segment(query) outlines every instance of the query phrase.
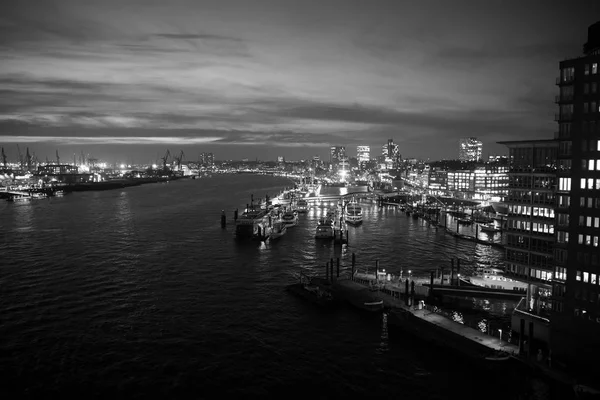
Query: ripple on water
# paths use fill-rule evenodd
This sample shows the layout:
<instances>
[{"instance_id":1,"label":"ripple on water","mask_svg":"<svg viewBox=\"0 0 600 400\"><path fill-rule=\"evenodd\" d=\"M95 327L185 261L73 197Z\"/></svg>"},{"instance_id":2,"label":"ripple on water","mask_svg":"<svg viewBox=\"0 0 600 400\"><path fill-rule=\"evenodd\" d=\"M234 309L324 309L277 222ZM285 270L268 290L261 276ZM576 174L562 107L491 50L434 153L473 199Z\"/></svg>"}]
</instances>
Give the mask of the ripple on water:
<instances>
[{"instance_id":1,"label":"ripple on water","mask_svg":"<svg viewBox=\"0 0 600 400\"><path fill-rule=\"evenodd\" d=\"M201 397L217 389L222 396L283 395L351 395L441 399L471 390L454 382L472 378L469 366L455 364L449 373L446 361L426 347L410 342L390 340L384 320L367 319L347 309L326 313L285 292L283 287L292 281L294 273L303 270L323 276L325 262L339 257L342 271L348 270L354 252L359 268L374 268L376 261L394 275L411 268L416 274L447 263L449 258L468 255L472 264L501 262L501 252L461 242L396 211L364 204L364 224L349 228L350 246L344 249L313 239L314 228L325 211L312 208L278 243L244 244L233 240L234 226L220 227L220 212L243 208L251 195L273 194L291 182L281 178L246 175L234 175L101 192L76 193L31 205L0 204L0 254L4 255L0 270L0 336L0 365L6 366L8 387L21 394L26 386L32 396L60 392L62 396L85 393L87 397L111 397L147 398L150 394L173 398L194 393Z\"/></svg>"}]
</instances>

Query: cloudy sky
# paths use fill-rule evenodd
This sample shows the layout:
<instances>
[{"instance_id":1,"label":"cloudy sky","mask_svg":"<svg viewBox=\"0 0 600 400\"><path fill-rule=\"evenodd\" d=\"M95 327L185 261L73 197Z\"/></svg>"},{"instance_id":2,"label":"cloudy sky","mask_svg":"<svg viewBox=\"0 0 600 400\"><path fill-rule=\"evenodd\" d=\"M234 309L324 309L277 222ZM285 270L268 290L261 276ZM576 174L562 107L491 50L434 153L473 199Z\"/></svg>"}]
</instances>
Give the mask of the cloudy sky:
<instances>
[{"instance_id":1,"label":"cloudy sky","mask_svg":"<svg viewBox=\"0 0 600 400\"><path fill-rule=\"evenodd\" d=\"M147 162L169 149L173 154L183 150L191 161L202 151L213 151L218 159L249 157L271 160L280 154L291 160L318 155L325 158L329 145L346 145L350 155L355 155L356 145L372 145L372 156L391 137L400 145L402 156L437 159L458 157L458 137L475 136L484 141L484 155L505 152L495 141L551 137L556 129L554 99L559 60L580 55L589 25L600 19L600 7L595 0L438 1L366 0L168 0L3 0L0 4L0 143L10 157L15 157L18 144L35 152L40 159L53 158L57 149L65 160L82 151L102 159Z\"/></svg>"}]
</instances>

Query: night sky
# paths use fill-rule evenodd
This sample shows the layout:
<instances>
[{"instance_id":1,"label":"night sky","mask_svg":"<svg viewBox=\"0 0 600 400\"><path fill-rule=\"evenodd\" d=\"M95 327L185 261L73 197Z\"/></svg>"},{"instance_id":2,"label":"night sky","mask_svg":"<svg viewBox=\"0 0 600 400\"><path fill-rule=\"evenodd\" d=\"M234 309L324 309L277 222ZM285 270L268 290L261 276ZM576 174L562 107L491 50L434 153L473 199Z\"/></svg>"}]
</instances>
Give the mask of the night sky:
<instances>
[{"instance_id":1,"label":"night sky","mask_svg":"<svg viewBox=\"0 0 600 400\"><path fill-rule=\"evenodd\" d=\"M115 0L3 0L0 4L0 143L14 160L17 145L30 148L42 160L58 151L65 160L81 152L112 161L150 162L170 148L172 154L183 150L191 161L202 151L214 152L217 159L256 158L270 160L282 155L291 160L326 154L330 145L347 145L349 156L355 156L356 145L372 145L372 157L381 154L381 145L392 137L400 146L401 156L436 159L457 157L459 137L475 136L484 142L484 155L507 153L496 141L552 137L557 127L553 120L559 61L581 55L589 25L600 20L600 6L594 0L488 1L243 0L239 1L171 0L167 1Z\"/></svg>"}]
</instances>

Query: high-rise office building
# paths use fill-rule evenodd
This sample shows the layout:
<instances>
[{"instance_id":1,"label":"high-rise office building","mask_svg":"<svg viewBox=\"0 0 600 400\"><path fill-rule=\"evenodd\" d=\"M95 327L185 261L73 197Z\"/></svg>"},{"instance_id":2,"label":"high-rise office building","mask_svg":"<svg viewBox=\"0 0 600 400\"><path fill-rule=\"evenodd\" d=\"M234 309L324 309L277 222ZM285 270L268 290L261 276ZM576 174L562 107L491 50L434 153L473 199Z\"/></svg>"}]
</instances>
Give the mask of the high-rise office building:
<instances>
[{"instance_id":1,"label":"high-rise office building","mask_svg":"<svg viewBox=\"0 0 600 400\"><path fill-rule=\"evenodd\" d=\"M600 154L600 21L588 27L588 41L583 45L584 56L559 62L560 74L556 81L560 91L556 101L560 110L555 119L559 124L556 136L558 143L557 232L557 239L555 255L556 265L553 280L553 307L551 340L553 352L561 353L572 366L594 365L600 356Z\"/></svg>"},{"instance_id":2,"label":"high-rise office building","mask_svg":"<svg viewBox=\"0 0 600 400\"><path fill-rule=\"evenodd\" d=\"M363 162L367 162L370 161L370 146L357 146L357 159L359 163Z\"/></svg>"},{"instance_id":3,"label":"high-rise office building","mask_svg":"<svg viewBox=\"0 0 600 400\"><path fill-rule=\"evenodd\" d=\"M459 160L467 162L470 161L480 161L482 157L482 142L478 140L474 136L469 138L461 138L459 141Z\"/></svg>"},{"instance_id":4,"label":"high-rise office building","mask_svg":"<svg viewBox=\"0 0 600 400\"><path fill-rule=\"evenodd\" d=\"M345 146L332 146L330 149L330 163L333 165L338 165L340 160L346 157L346 153Z\"/></svg>"},{"instance_id":5,"label":"high-rise office building","mask_svg":"<svg viewBox=\"0 0 600 400\"><path fill-rule=\"evenodd\" d=\"M401 157L398 145L394 143L393 139L388 139L387 143L382 146L382 155L385 159L386 164L388 169L393 169L398 168L401 160Z\"/></svg>"},{"instance_id":6,"label":"high-rise office building","mask_svg":"<svg viewBox=\"0 0 600 400\"><path fill-rule=\"evenodd\" d=\"M512 278L527 283L526 299L519 309L544 318L548 318L550 311L550 300L554 270L555 216L555 197L557 154L558 144L553 140L533 140L529 141L499 142L509 147L508 195L505 200L508 205L508 212L506 228L506 274ZM546 321L540 318L538 322L548 329Z\"/></svg>"}]
</instances>

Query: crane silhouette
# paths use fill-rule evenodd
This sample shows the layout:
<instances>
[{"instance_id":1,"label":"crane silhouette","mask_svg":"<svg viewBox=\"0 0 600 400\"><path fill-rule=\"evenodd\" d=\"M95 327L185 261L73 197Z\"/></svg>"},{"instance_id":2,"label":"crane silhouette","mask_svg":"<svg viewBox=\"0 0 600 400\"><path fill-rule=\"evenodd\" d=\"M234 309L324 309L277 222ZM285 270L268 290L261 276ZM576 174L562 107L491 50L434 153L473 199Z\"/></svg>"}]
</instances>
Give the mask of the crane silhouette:
<instances>
[{"instance_id":1,"label":"crane silhouette","mask_svg":"<svg viewBox=\"0 0 600 400\"><path fill-rule=\"evenodd\" d=\"M166 171L167 169L167 164L168 160L171 155L169 150L167 149L165 156L161 158L163 162L163 170Z\"/></svg>"}]
</instances>

